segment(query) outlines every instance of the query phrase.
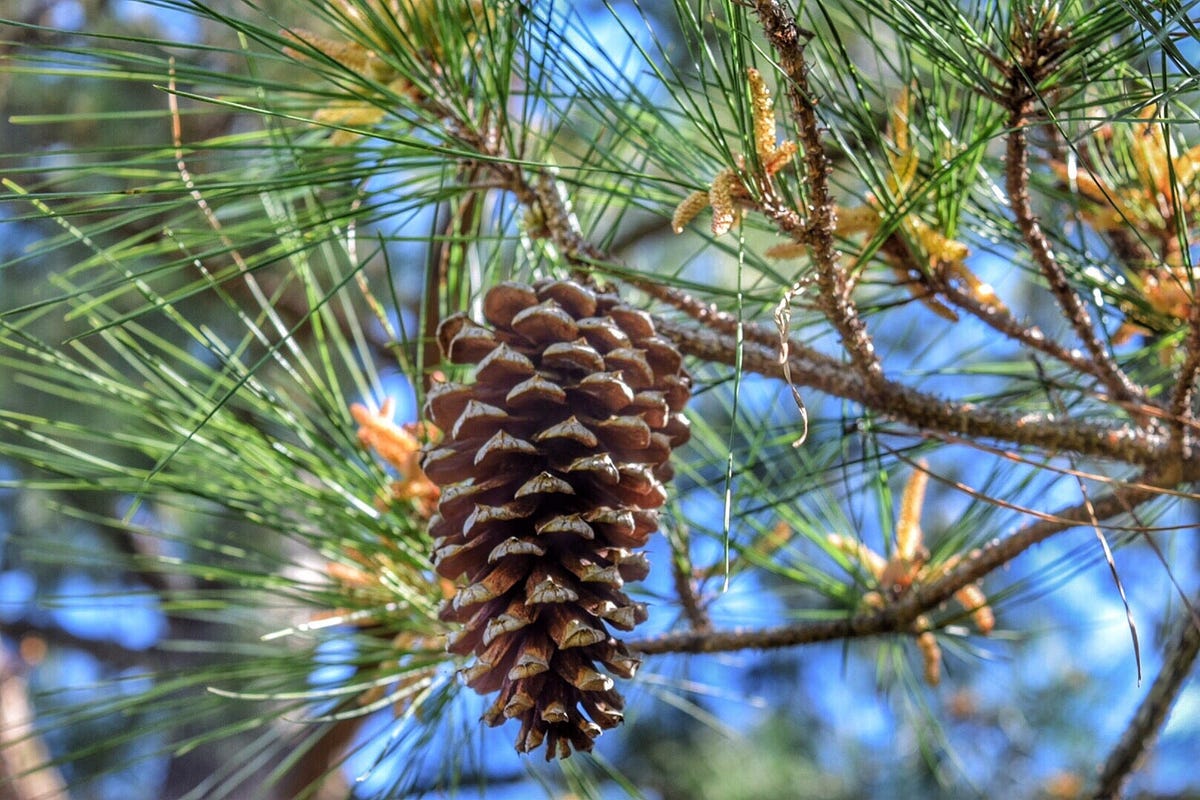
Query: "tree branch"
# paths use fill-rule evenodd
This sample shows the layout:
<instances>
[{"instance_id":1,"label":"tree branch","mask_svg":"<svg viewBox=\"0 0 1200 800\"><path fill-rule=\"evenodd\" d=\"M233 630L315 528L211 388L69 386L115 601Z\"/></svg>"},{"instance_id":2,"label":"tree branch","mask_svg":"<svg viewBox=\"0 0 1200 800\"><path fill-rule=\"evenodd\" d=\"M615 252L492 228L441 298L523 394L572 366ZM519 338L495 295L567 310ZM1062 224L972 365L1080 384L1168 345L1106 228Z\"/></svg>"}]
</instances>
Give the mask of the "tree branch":
<instances>
[{"instance_id":1,"label":"tree branch","mask_svg":"<svg viewBox=\"0 0 1200 800\"><path fill-rule=\"evenodd\" d=\"M984 438L1035 447L1047 452L1067 451L1137 464L1149 464L1162 459L1166 450L1166 437L1129 426L1100 425L1066 419L1050 414L1016 415L969 403L955 403L881 377L873 386L841 362L790 339L788 364L794 381L860 404L905 424L936 433ZM645 280L631 280L636 286L699 320L700 328L660 318L655 319L660 333L672 340L684 353L712 362L734 365L738 358L737 319L680 291ZM565 207L553 176L543 172L532 183L516 168L502 161L488 163L523 204L540 212L547 234L566 260L576 263L613 264L615 259L585 238ZM786 381L778 356L779 332L756 323L742 323L742 368Z\"/></svg>"},{"instance_id":2,"label":"tree branch","mask_svg":"<svg viewBox=\"0 0 1200 800\"><path fill-rule=\"evenodd\" d=\"M869 334L853 300L845 271L838 263L839 255L835 245L836 209L828 184L829 162L820 136L820 124L815 111L816 100L807 79L808 68L804 54L805 44L812 34L800 28L790 10L776 0L756 0L754 7L768 40L778 55L781 68L788 80L787 92L803 153L807 185L807 220L802 220L799 214L771 194L762 199L763 211L781 230L809 247L816 272L820 306L838 333L856 370L869 385L883 379L883 369Z\"/></svg>"},{"instance_id":3,"label":"tree branch","mask_svg":"<svg viewBox=\"0 0 1200 800\"><path fill-rule=\"evenodd\" d=\"M1200 623L1194 613L1187 613L1176 636L1168 646L1163 667L1120 739L1111 751L1103 766L1093 796L1094 800L1116 800L1121 797L1123 787L1143 756L1152 746L1169 712L1185 682L1195 666L1200 647ZM1192 602L1192 607L1200 603L1199 597Z\"/></svg>"},{"instance_id":4,"label":"tree branch","mask_svg":"<svg viewBox=\"0 0 1200 800\"><path fill-rule=\"evenodd\" d=\"M1186 358L1180 368L1175 386L1172 392L1169 409L1173 421L1172 434L1173 445L1187 456L1189 446L1188 423L1195 420L1193 406L1195 395L1195 384L1200 371L1200 304L1193 302L1190 307L1188 322L1189 330L1185 345Z\"/></svg>"},{"instance_id":5,"label":"tree branch","mask_svg":"<svg viewBox=\"0 0 1200 800\"><path fill-rule=\"evenodd\" d=\"M1029 147L1026 127L1033 116L1038 96L1035 88L1055 66L1065 47L1066 34L1056 26L1031 28L1031 20L1018 16L1014 35L1015 61L1005 67L1007 79L1003 100L1008 110L1005 171L1006 191L1018 227L1034 261L1042 273L1064 316L1088 351L1101 379L1115 400L1134 403L1144 401L1144 392L1130 381L1115 362L1105 344L1097 337L1091 316L1070 283L1033 211L1029 185Z\"/></svg>"},{"instance_id":6,"label":"tree branch","mask_svg":"<svg viewBox=\"0 0 1200 800\"><path fill-rule=\"evenodd\" d=\"M858 403L888 417L929 432L1009 442L1050 452L1070 452L1136 464L1151 464L1167 456L1167 438L1163 435L1140 431L1128 425L1114 426L1067 419L1053 414L1018 415L975 404L946 400L885 378L875 387L868 386L860 376L847 370L842 363L793 341L788 367L795 382ZM739 346L733 336L656 317L656 325L660 333L673 341L684 353L711 362L735 365ZM784 380L777 348L745 340L741 345L741 365L745 370Z\"/></svg>"},{"instance_id":7,"label":"tree branch","mask_svg":"<svg viewBox=\"0 0 1200 800\"><path fill-rule=\"evenodd\" d=\"M1082 374L1091 375L1107 385L1106 370L1076 349L1072 349L1053 339L1048 338L1037 326L1025 326L1015 318L1009 310L1003 307L982 302L969 292L949 281L943 280L938 275L933 275L935 291L956 307L970 314L999 333L1031 349L1045 354ZM1157 408L1149 408L1150 400L1137 388L1137 401L1120 403L1135 415L1140 409L1153 415Z\"/></svg>"}]
</instances>

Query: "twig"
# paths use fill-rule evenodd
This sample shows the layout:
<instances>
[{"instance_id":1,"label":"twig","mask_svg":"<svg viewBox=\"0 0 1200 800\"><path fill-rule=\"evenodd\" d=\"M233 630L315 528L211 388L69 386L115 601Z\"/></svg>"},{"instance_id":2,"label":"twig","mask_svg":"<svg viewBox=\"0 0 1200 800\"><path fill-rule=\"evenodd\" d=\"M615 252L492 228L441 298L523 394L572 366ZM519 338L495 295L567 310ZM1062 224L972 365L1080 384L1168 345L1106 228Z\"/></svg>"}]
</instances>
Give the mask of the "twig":
<instances>
[{"instance_id":1,"label":"twig","mask_svg":"<svg viewBox=\"0 0 1200 800\"><path fill-rule=\"evenodd\" d=\"M885 378L878 385L870 386L839 362L793 341L789 364L795 382L858 403L888 417L928 432L1009 442L1051 452L1071 452L1135 464L1152 464L1167 457L1167 436L1124 426L1103 425L1046 414L1018 415L975 404L950 401ZM739 347L733 337L672 320L656 318L658 332L671 339L682 352L713 363L734 364ZM778 348L744 340L740 346L743 369L783 380L783 369L778 358Z\"/></svg>"},{"instance_id":2,"label":"twig","mask_svg":"<svg viewBox=\"0 0 1200 800\"><path fill-rule=\"evenodd\" d=\"M1157 483L1174 484L1170 477L1161 479L1144 476L1142 480L1105 494L1090 503L1080 503L1060 510L1050 519L1040 519L965 556L959 564L930 584L914 586L898 600L880 610L857 614L841 619L807 622L770 628L701 632L687 631L627 642L627 646L648 655L679 652L706 653L754 649L773 649L827 641L856 638L910 630L917 618L950 599L954 593L1014 559L1030 547L1067 530L1128 511L1158 495Z\"/></svg>"},{"instance_id":3,"label":"twig","mask_svg":"<svg viewBox=\"0 0 1200 800\"><path fill-rule=\"evenodd\" d=\"M1017 62L1005 66L1008 80L1003 99L1008 110L1005 171L1006 189L1018 229L1035 262L1042 273L1064 316L1088 351L1101 379L1117 401L1138 402L1144 400L1144 392L1131 382L1115 362L1104 343L1097 337L1091 316L1070 283L1033 211L1029 183L1029 147L1026 127L1033 116L1038 96L1035 87L1054 66L1065 45L1065 34L1057 27L1043 27L1033 31L1024 27L1020 17L1015 37Z\"/></svg>"},{"instance_id":4,"label":"twig","mask_svg":"<svg viewBox=\"0 0 1200 800\"><path fill-rule=\"evenodd\" d=\"M982 302L971 293L949 281L941 280L936 274L929 277L936 281L935 291L956 307L970 314L999 333L1031 349L1045 354L1082 374L1088 374L1104 381L1104 371L1093 361L1075 349L1068 348L1059 342L1049 338L1038 327L1023 325L1004 307ZM1142 391L1136 387L1137 395L1136 400L1121 404L1136 414L1141 408L1151 415L1156 409L1149 406L1150 402Z\"/></svg>"},{"instance_id":5,"label":"twig","mask_svg":"<svg viewBox=\"0 0 1200 800\"><path fill-rule=\"evenodd\" d=\"M1115 363L1106 347L1096 335L1090 315L1069 282L1033 212L1028 183L1028 148L1024 129L1025 117L1032 109L1031 101L1027 107L1013 111L1007 141L1006 188L1018 226L1027 245L1065 316L1091 355L1092 362L1113 397L1122 401L1139 402L1145 394L1130 381Z\"/></svg>"},{"instance_id":6,"label":"twig","mask_svg":"<svg viewBox=\"0 0 1200 800\"><path fill-rule=\"evenodd\" d=\"M937 433L983 437L1037 447L1048 452L1068 451L1138 464L1152 463L1164 455L1165 437L1126 426L1102 426L1044 415L1014 415L971 404L957 404L883 378L872 387L840 362L792 339L789 343L789 359L786 363L796 382L861 404L907 424ZM737 318L683 292L648 280L629 279L635 285L652 296L682 310L703 325L699 328L660 318L656 319L659 332L671 339L683 352L709 361L734 365L738 353ZM554 177L544 172L532 183L518 170L502 162L488 163L523 204L539 210L550 238L566 260L576 263L615 263L612 257L585 238L577 223L564 206ZM743 368L768 376L786 379L779 357L778 332L775 328L749 322L741 323Z\"/></svg>"},{"instance_id":7,"label":"twig","mask_svg":"<svg viewBox=\"0 0 1200 800\"><path fill-rule=\"evenodd\" d=\"M1152 746L1174 702L1195 665L1200 648L1200 625L1192 614L1188 614L1167 650L1163 667L1120 739L1110 752L1102 767L1093 796L1094 800L1117 800L1121 795L1122 788L1144 755Z\"/></svg>"},{"instance_id":8,"label":"twig","mask_svg":"<svg viewBox=\"0 0 1200 800\"><path fill-rule=\"evenodd\" d=\"M676 595L692 630L697 631L709 631L713 626L709 614L701 602L698 592L698 586L690 567L690 557L686 550L679 553L672 553L671 564L673 581Z\"/></svg>"},{"instance_id":9,"label":"twig","mask_svg":"<svg viewBox=\"0 0 1200 800\"><path fill-rule=\"evenodd\" d=\"M883 379L883 369L869 334L852 298L845 270L838 263L839 255L835 245L836 207L828 185L829 162L822 143L819 121L815 111L816 100L807 79L808 68L804 54L805 45L811 34L798 26L792 12L776 0L756 0L754 6L765 34L778 55L780 65L787 80L787 92L803 153L807 186L808 215L805 220L771 193L763 197L761 204L764 212L783 231L810 248L819 291L818 300L826 316L837 331L855 368L868 384L872 385Z\"/></svg>"},{"instance_id":10,"label":"twig","mask_svg":"<svg viewBox=\"0 0 1200 800\"><path fill-rule=\"evenodd\" d=\"M1190 307L1188 320L1189 330L1185 345L1186 358L1179 372L1169 405L1171 417L1175 423L1172 427L1172 440L1174 446L1186 456L1189 442L1187 422L1196 420L1192 407L1195 396L1195 384L1200 371L1200 304L1193 302Z\"/></svg>"},{"instance_id":11,"label":"twig","mask_svg":"<svg viewBox=\"0 0 1200 800\"><path fill-rule=\"evenodd\" d=\"M302 356L298 345L290 334L288 329L274 309L274 305L263 291L254 276L253 271L225 230L219 218L196 185L185 158L182 137L182 123L177 97L174 56L168 59L168 78L167 101L171 119L172 143L178 174L194 203L220 242L228 251L245 285L266 317L272 324L280 338L280 342L299 360ZM248 329L264 346L270 344L258 325L251 320L240 308L237 313ZM194 264L214 287L220 283L197 258ZM280 362L286 369L292 369L280 353Z\"/></svg>"},{"instance_id":12,"label":"twig","mask_svg":"<svg viewBox=\"0 0 1200 800\"><path fill-rule=\"evenodd\" d=\"M461 257L462 243L476 227L479 219L480 191L471 191L456 208L453 203L447 203L447 217L441 231L441 242L431 249L427 262L422 302L423 306L422 361L424 389L429 390L433 377L433 371L442 358L438 344L437 331L444 314L457 309L444 309L440 306L448 284L452 263ZM469 164L459 169L460 185L472 186L478 176L479 165Z\"/></svg>"}]
</instances>

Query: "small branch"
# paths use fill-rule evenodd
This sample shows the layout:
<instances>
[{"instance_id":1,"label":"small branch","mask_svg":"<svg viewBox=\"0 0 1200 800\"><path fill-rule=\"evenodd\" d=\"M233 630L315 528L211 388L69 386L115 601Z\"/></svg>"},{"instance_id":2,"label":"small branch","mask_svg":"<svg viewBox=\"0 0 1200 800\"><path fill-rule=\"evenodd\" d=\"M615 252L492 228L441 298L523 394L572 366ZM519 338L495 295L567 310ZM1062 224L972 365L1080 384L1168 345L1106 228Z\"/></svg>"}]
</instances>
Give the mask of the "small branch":
<instances>
[{"instance_id":1,"label":"small branch","mask_svg":"<svg viewBox=\"0 0 1200 800\"><path fill-rule=\"evenodd\" d=\"M714 627L707 611L702 604L698 592L697 582L691 573L688 563L673 554L671 561L673 583L678 601L693 631L709 631Z\"/></svg>"},{"instance_id":2,"label":"small branch","mask_svg":"<svg viewBox=\"0 0 1200 800\"><path fill-rule=\"evenodd\" d=\"M1095 368L1114 398L1128 402L1136 402L1144 395L1116 365L1106 347L1096 335L1090 315L1069 282L1033 212L1028 183L1028 152L1024 126L1024 116L1031 108L1013 112L1007 146L1006 187L1018 226L1024 239L1066 318L1088 350Z\"/></svg>"},{"instance_id":3,"label":"small branch","mask_svg":"<svg viewBox=\"0 0 1200 800\"><path fill-rule=\"evenodd\" d=\"M970 404L958 405L885 379L873 388L845 369L844 364L792 339L789 366L798 383L859 403L913 426L947 434L984 436L1052 451L1065 450L1135 463L1150 463L1160 457L1163 448L1158 436L1135 431L1127 427L1106 427L1062 420L1057 417L1003 414ZM629 278L629 282L654 298L681 310L704 327L699 329L657 318L659 331L673 340L685 353L711 361L733 365L738 353L737 337L740 323L745 369L787 381L778 357L779 334L776 328L741 320L683 291L648 280ZM594 263L615 263L615 259L586 239L563 205L553 177L543 173L532 186L517 170L505 173L507 184L524 204L540 209L552 240L567 260ZM1048 343L1051 355L1072 358L1062 348ZM1080 359L1092 373L1094 366L1085 359ZM1038 339L1034 334L1027 332L1027 338Z\"/></svg>"},{"instance_id":4,"label":"small branch","mask_svg":"<svg viewBox=\"0 0 1200 800\"><path fill-rule=\"evenodd\" d=\"M994 541L964 557L959 564L930 584L915 586L897 601L880 610L857 614L841 619L799 623L771 628L702 632L687 631L627 642L629 648L648 655L679 652L708 653L755 649L773 649L813 643L909 631L921 615L928 613L951 598L954 593L1014 559L1029 548L1059 533L1131 510L1159 494L1158 485L1173 485L1171 478L1155 479L1144 475L1145 480L1131 484L1104 495L1090 503L1084 502L1062 509L1050 517L1037 520L1021 528L1006 538Z\"/></svg>"},{"instance_id":5,"label":"small branch","mask_svg":"<svg viewBox=\"0 0 1200 800\"><path fill-rule=\"evenodd\" d=\"M1092 796L1096 800L1116 800L1121 797L1123 787L1145 753L1151 748L1168 714L1187 678L1191 675L1200 651L1200 624L1192 614L1186 614L1182 626L1167 650L1163 667L1121 738L1110 752L1102 767L1096 790ZM1200 603L1200 597L1193 602Z\"/></svg>"},{"instance_id":6,"label":"small branch","mask_svg":"<svg viewBox=\"0 0 1200 800\"><path fill-rule=\"evenodd\" d=\"M740 324L745 337L769 345L773 338L777 340L778 335L755 323L743 320L739 321L738 316L720 310L713 304L705 303L687 292L649 280L631 278L627 281L652 297L678 309L706 327L723 334L736 335Z\"/></svg>"},{"instance_id":7,"label":"small branch","mask_svg":"<svg viewBox=\"0 0 1200 800\"><path fill-rule=\"evenodd\" d=\"M807 185L808 214L805 221L770 192L761 199L762 210L782 231L810 247L822 310L838 332L856 370L871 385L883 379L883 368L864 323L851 296L851 288L845 272L838 263L839 255L835 245L836 209L828 184L829 162L822 143L819 121L815 111L816 100L807 79L808 68L804 54L805 44L812 34L800 28L790 10L775 0L756 0L754 6L766 36L779 57L779 63L788 80L787 91L803 153Z\"/></svg>"},{"instance_id":8,"label":"small branch","mask_svg":"<svg viewBox=\"0 0 1200 800\"><path fill-rule=\"evenodd\" d=\"M1008 82L1004 99L1009 111L1006 145L1006 192L1023 239L1065 317L1089 353L1100 378L1113 398L1119 401L1135 403L1144 400L1144 392L1130 381L1115 362L1105 344L1097 337L1091 316L1073 288L1033 210L1029 186L1029 147L1026 127L1033 115L1037 96L1034 88L1056 61L1054 54L1062 43L1062 34L1058 30L1027 31L1019 40L1024 46L1019 63L1007 66Z\"/></svg>"},{"instance_id":9,"label":"small branch","mask_svg":"<svg viewBox=\"0 0 1200 800\"><path fill-rule=\"evenodd\" d=\"M1169 407L1171 418L1175 423L1172 427L1172 443L1184 456L1188 455L1188 423L1195 420L1192 406L1195 398L1195 384L1200 372L1200 304L1191 303L1188 322L1189 331L1185 346L1186 357L1181 367L1171 398Z\"/></svg>"},{"instance_id":10,"label":"small branch","mask_svg":"<svg viewBox=\"0 0 1200 800\"><path fill-rule=\"evenodd\" d=\"M422 301L424 318L424 329L422 333L422 366L424 373L425 391L432 387L433 371L442 358L436 333L446 311L442 306L442 300L449 285L449 276L454 274L453 265L462 258L463 243L477 226L480 212L480 192L472 191L467 194L457 206L451 201L446 204L447 217L440 232L441 242L431 249L427 261ZM473 186L480 167L469 163L458 170L459 185Z\"/></svg>"},{"instance_id":11,"label":"small branch","mask_svg":"<svg viewBox=\"0 0 1200 800\"><path fill-rule=\"evenodd\" d=\"M957 308L970 314L999 333L1033 350L1043 353L1082 374L1090 375L1104 382L1106 372L1076 349L1069 349L1059 342L1049 338L1038 327L1022 325L1006 308L982 302L969 292L952 282L938 279L934 290ZM1150 402L1138 387L1133 387L1137 393L1136 401L1121 404L1133 411L1148 406ZM1158 409L1145 409L1149 414Z\"/></svg>"},{"instance_id":12,"label":"small branch","mask_svg":"<svg viewBox=\"0 0 1200 800\"><path fill-rule=\"evenodd\" d=\"M795 382L860 404L890 418L932 433L1009 442L1050 452L1070 452L1134 464L1152 464L1168 457L1167 437L1128 426L1108 426L1043 414L1018 415L974 404L946 400L885 378L875 386L868 386L861 377L833 359L793 341L788 365ZM656 328L684 353L710 362L735 365L739 343L732 336L666 319L656 318ZM783 365L779 362L778 347L745 340L741 344L741 366L748 371L784 380Z\"/></svg>"}]
</instances>

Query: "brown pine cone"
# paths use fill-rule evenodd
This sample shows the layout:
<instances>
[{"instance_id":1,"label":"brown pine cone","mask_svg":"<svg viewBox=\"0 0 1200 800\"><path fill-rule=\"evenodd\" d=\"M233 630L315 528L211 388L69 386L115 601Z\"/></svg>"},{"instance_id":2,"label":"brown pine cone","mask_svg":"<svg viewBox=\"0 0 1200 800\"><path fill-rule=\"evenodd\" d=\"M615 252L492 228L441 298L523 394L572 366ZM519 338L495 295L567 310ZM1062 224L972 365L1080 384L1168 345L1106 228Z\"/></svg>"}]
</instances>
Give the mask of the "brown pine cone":
<instances>
[{"instance_id":1,"label":"brown pine cone","mask_svg":"<svg viewBox=\"0 0 1200 800\"><path fill-rule=\"evenodd\" d=\"M621 591L624 582L646 577L650 565L639 549L657 527L657 508L665 502L671 450L689 439L689 426L682 412L690 393L690 381L676 347L657 335L648 314L572 281L546 281L531 286L505 282L488 291L483 313L494 329L482 328L460 313L446 319L438 329L442 349L451 362L477 364L475 383L438 385L429 394L425 413L447 436L423 454L422 469L443 491L432 524L435 569L443 577L466 581L442 611L443 619L465 624L448 646L452 652L477 656L465 673L468 684L481 693L499 692L483 719L492 726L514 717L522 721L515 747L525 753L546 742L548 759L591 750L596 736L621 722L623 701L608 673L630 679L640 664L609 631L628 631L646 618L646 608Z\"/></svg>"}]
</instances>

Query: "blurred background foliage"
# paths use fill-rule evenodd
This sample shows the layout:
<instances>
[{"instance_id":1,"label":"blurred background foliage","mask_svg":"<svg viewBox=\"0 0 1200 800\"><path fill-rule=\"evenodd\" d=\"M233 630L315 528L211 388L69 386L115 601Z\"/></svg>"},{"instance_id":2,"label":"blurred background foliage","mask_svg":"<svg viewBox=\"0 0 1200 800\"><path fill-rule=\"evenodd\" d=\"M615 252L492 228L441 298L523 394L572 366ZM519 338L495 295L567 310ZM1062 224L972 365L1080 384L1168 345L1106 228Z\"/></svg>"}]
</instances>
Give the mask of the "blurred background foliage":
<instances>
[{"instance_id":1,"label":"blurred background foliage","mask_svg":"<svg viewBox=\"0 0 1200 800\"><path fill-rule=\"evenodd\" d=\"M0 327L0 637L6 668L25 677L44 741L74 798L365 797L470 795L686 798L1076 797L1142 697L1125 611L1093 533L1085 528L1042 545L986 584L999 627L984 640L955 606L942 613L943 684L927 687L909 636L712 656L654 655L627 687L628 720L590 755L552 766L512 755L509 731L478 727L481 699L461 692L438 644L440 587L428 580L423 522L411 506L379 504L391 477L357 442L349 405L396 398L398 422L415 420L434 354L420 336L431 314L469 308L491 281L562 271L511 197L490 194L472 226L458 229L472 172L465 150L388 72L358 74L279 33L294 26L329 37L348 23L341 4L274 0L4 0L0 5ZM519 158L558 166L585 234L633 271L697 293L747 320L766 320L802 268L760 254L774 238L750 217L737 240L670 234L672 207L752 146L740 84L756 47L724 3L579 3L504 5L506 36L454 52L455 14L438 15L446 74L463 58L475 78L462 99L510 116ZM783 383L731 368L695 363L694 431L640 597L653 609L642 636L679 626L671 566L695 576L716 626L754 626L843 615L860 601L870 576L827 544L828 532L858 537L882 553L890 544L898 499L918 457L934 474L921 523L936 563L1020 524L1012 505L1052 509L1078 495L1076 479L985 450L921 440L840 400L806 392L810 439L795 450L801 416ZM970 268L1011 305L1052 333L1063 327L1013 245L1012 225L997 210L1002 114L966 87L988 71L969 45L1004 28L1010 3L973 3L971 29L953 3L884 3L888 12L849 0L806 10L821 35L812 47L839 192L908 213L885 137L897 95L919 74L921 204L946 232L971 244ZM930 391L1082 416L1100 412L1080 377L1027 358L968 318L950 338L930 330L928 311L886 269L862 274L860 291L889 370ZM1181 6L1166 18L1116 3L1089 18L1109 60L1077 56L1098 79L1067 76L1049 89L1083 131L1094 108L1130 123L1151 94L1193 111L1197 40ZM1108 531L1141 635L1141 671L1155 675L1168 622L1200 583L1192 502L1168 499L1142 511L1137 525L1161 527L1162 561L1133 528ZM1160 385L1181 333L1077 225L1056 244L1093 291L1112 336L1128 318L1154 331L1122 349L1123 363L1147 385ZM1193 760L1200 745L1200 692L1193 678L1132 790L1139 797L1200 796ZM835 341L801 293L792 330L822 347ZM1050 173L1039 174L1047 216L1075 201ZM451 265L434 298L426 289L440 262ZM1197 142L1194 113L1177 130Z\"/></svg>"}]
</instances>

